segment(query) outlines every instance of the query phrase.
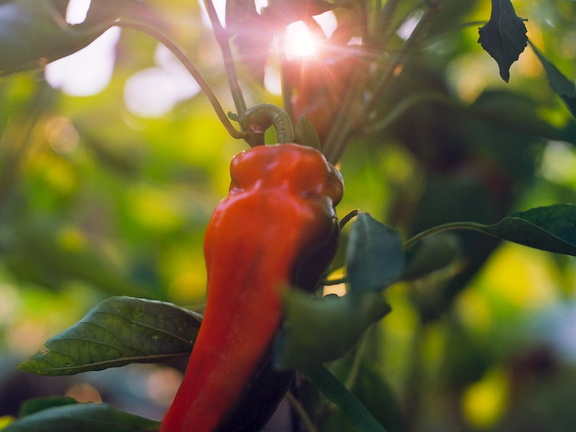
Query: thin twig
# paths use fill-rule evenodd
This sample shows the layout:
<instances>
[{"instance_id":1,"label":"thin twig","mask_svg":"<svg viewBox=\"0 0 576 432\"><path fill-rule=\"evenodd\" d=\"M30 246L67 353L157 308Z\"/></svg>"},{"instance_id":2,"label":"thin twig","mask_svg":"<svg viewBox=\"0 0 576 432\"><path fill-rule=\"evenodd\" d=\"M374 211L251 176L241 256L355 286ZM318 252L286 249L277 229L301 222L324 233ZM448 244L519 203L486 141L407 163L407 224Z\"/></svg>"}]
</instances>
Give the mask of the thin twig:
<instances>
[{"instance_id":1,"label":"thin twig","mask_svg":"<svg viewBox=\"0 0 576 432\"><path fill-rule=\"evenodd\" d=\"M414 236L408 240L404 244L404 250L408 250L426 238L432 235L443 232L451 230L468 230L481 232L490 235L494 236L495 235L486 230L486 226L482 224L474 222L454 222L452 223L448 223L441 225L436 226L422 232Z\"/></svg>"},{"instance_id":2,"label":"thin twig","mask_svg":"<svg viewBox=\"0 0 576 432\"><path fill-rule=\"evenodd\" d=\"M218 17L212 0L203 0L217 41L221 49L225 65L225 68L236 110L239 118L243 117L246 110L246 105L242 91L239 82L229 41L230 41L230 35L222 25Z\"/></svg>"},{"instance_id":3,"label":"thin twig","mask_svg":"<svg viewBox=\"0 0 576 432\"><path fill-rule=\"evenodd\" d=\"M175 43L171 41L169 37L160 31L148 25L137 22L127 20L123 18L117 21L116 25L121 28L125 28L139 31L145 33L154 38L164 45L181 63L196 81L208 99L221 122L231 136L236 139L244 138L245 133L235 129L210 86L201 73L188 57Z\"/></svg>"},{"instance_id":4,"label":"thin twig","mask_svg":"<svg viewBox=\"0 0 576 432\"><path fill-rule=\"evenodd\" d=\"M286 398L289 402L300 418L307 432L318 432L318 430L315 426L310 417L298 399L289 391L286 395Z\"/></svg>"}]
</instances>

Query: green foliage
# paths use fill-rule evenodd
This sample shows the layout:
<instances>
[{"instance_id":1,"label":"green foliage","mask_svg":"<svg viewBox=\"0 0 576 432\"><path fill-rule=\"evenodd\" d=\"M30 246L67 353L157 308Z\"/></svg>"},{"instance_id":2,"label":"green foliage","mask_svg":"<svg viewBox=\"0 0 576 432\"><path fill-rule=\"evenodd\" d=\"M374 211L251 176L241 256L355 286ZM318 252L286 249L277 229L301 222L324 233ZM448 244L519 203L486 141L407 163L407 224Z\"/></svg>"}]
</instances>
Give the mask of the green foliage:
<instances>
[{"instance_id":1,"label":"green foliage","mask_svg":"<svg viewBox=\"0 0 576 432\"><path fill-rule=\"evenodd\" d=\"M375 220L368 213L360 213L353 225L347 247L346 262L346 271L347 279L350 285L350 291L354 293L373 290L381 290L398 280L404 269L404 255L402 249L402 242L398 232Z\"/></svg>"},{"instance_id":2,"label":"green foliage","mask_svg":"<svg viewBox=\"0 0 576 432\"><path fill-rule=\"evenodd\" d=\"M320 298L313 298L294 290L289 290L284 301L286 317L284 326L278 337L277 346L277 363L280 368L303 368L338 359L352 350L366 329L390 312L390 308L378 293L371 291L360 293L349 293L343 297L331 296ZM309 331L314 328L314 332Z\"/></svg>"},{"instance_id":3,"label":"green foliage","mask_svg":"<svg viewBox=\"0 0 576 432\"><path fill-rule=\"evenodd\" d=\"M80 432L101 432L105 430L113 432L153 432L158 430L159 423L121 411L107 404L88 403L84 404L72 403L68 400L49 399L40 410L37 400L32 402L37 408L30 410L24 406L23 412L28 413L2 430L8 432L53 432L67 430L72 430Z\"/></svg>"},{"instance_id":4,"label":"green foliage","mask_svg":"<svg viewBox=\"0 0 576 432\"><path fill-rule=\"evenodd\" d=\"M101 370L137 362L158 362L177 357L188 356L192 348L201 320L199 315L167 303L124 297L113 297L94 307L80 322L47 341L44 350L27 360L19 366L22 370L42 375L68 375L83 372Z\"/></svg>"},{"instance_id":5,"label":"green foliage","mask_svg":"<svg viewBox=\"0 0 576 432\"><path fill-rule=\"evenodd\" d=\"M311 368L305 370L306 376L332 401L344 411L350 421L356 428L358 432L387 432L364 407L353 394L346 389L339 380L332 375L328 370L321 366Z\"/></svg>"},{"instance_id":6,"label":"green foliage","mask_svg":"<svg viewBox=\"0 0 576 432\"><path fill-rule=\"evenodd\" d=\"M524 50L527 44L527 30L523 19L517 16L510 0L492 0L492 11L489 22L479 29L479 42L482 46L498 63L500 70L500 75L505 82L509 82L510 77L509 67L516 61Z\"/></svg>"},{"instance_id":7,"label":"green foliage","mask_svg":"<svg viewBox=\"0 0 576 432\"><path fill-rule=\"evenodd\" d=\"M539 262L524 254L511 265L498 263L501 240L559 254L576 255L574 204L549 204L573 201L576 178L557 180L542 170L542 157L560 144L565 151L562 164L575 160L576 117L572 38L576 13L572 4L560 1L459 0L363 2L273 0L260 13L252 0L227 1L225 40L233 46L234 59L210 55L218 50L201 22L197 2L151 1L139 12L131 1L93 0L86 22L75 26L64 23L65 1L8 0L0 2L0 123L0 293L9 313L0 304L0 338L20 355L13 336L40 319L61 320L61 327L42 329L53 334L65 327L70 301L57 302L80 291L96 302L111 295L147 297L188 304L202 301L204 290L202 239L207 218L228 187L227 167L232 156L247 147L228 136L202 95L184 98L162 117L144 118L122 104L124 87L142 72L163 70L156 40L125 28L116 49L115 70L109 86L100 94L84 98L72 97L43 83L39 66L85 47L120 18L133 20L168 35L204 73L223 105L240 99L221 96L240 81L246 100L280 104L281 98L262 87L272 67L283 77L284 109L294 116L294 100L306 95L304 115L295 118L297 141L322 149L344 174L347 192L338 213L362 209L350 232L343 230L342 275L347 291L343 296L312 296L290 289L285 298L286 320L276 342L278 365L301 369L334 405L316 395L305 407L317 430L335 430L343 416L358 430L381 431L382 415L402 417L396 422L411 430L470 430L476 427L464 404L490 367L497 369L511 381L506 414L494 415L485 430L521 430L526 418L536 425L570 424L560 410L545 403L559 388L567 401L573 394L561 384L567 370L560 362L549 364L557 379L549 380L534 364L519 364L515 356L543 343L532 327L535 316L545 311L546 301L530 299L530 288L557 298L573 298L574 264L556 254ZM172 304L115 296L93 308L84 319L46 342L46 349L23 363L21 369L47 375L72 374L141 362L156 362L189 355L200 321L200 316ZM117 411L108 405L72 404L69 399L30 401L7 431L156 431L158 424ZM273 52L286 24L303 19L327 48L313 61L291 61ZM332 10L338 27L329 35L319 29L312 15ZM483 67L489 59L481 49L493 56L506 86ZM508 287L518 284L526 289L507 304ZM48 306L31 299L36 289L54 300ZM238 61L238 80L224 75L231 60ZM345 365L348 374L345 388L333 375ZM353 394L364 395L377 423ZM523 265L536 273L522 286ZM507 287L500 293L486 292L491 285ZM236 119L244 114L235 102ZM540 418L533 406L545 407ZM370 332L369 344L359 343Z\"/></svg>"},{"instance_id":8,"label":"green foliage","mask_svg":"<svg viewBox=\"0 0 576 432\"><path fill-rule=\"evenodd\" d=\"M124 0L116 1L113 7L102 1L93 3L85 24L79 25L68 25L53 1L15 0L10 0L0 4L0 76L28 69L38 68L49 62L73 53L86 46L92 42L106 30L111 27L120 15L122 10L132 0Z\"/></svg>"},{"instance_id":9,"label":"green foliage","mask_svg":"<svg viewBox=\"0 0 576 432\"><path fill-rule=\"evenodd\" d=\"M542 52L533 45L531 45L543 66L550 86L561 98L574 117L576 117L576 84L568 79L566 76L561 73L559 69L544 56Z\"/></svg>"}]
</instances>

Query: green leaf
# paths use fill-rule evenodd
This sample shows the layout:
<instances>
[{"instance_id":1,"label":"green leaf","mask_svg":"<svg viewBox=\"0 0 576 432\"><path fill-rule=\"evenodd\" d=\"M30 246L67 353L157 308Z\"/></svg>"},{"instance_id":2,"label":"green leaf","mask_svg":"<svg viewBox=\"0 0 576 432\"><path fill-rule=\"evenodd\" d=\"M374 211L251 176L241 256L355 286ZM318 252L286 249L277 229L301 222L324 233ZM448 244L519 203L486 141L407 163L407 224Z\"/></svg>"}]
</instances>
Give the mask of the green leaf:
<instances>
[{"instance_id":1,"label":"green leaf","mask_svg":"<svg viewBox=\"0 0 576 432\"><path fill-rule=\"evenodd\" d=\"M548 81L550 86L561 98L573 116L576 118L576 84L565 76L562 73L554 64L547 60L540 50L539 51L531 42L530 44L538 58L542 64L546 73Z\"/></svg>"},{"instance_id":2,"label":"green leaf","mask_svg":"<svg viewBox=\"0 0 576 432\"><path fill-rule=\"evenodd\" d=\"M346 273L351 292L370 290L383 289L399 279L403 271L405 262L401 238L397 231L375 220L367 213L360 213L352 226L346 254Z\"/></svg>"},{"instance_id":3,"label":"green leaf","mask_svg":"<svg viewBox=\"0 0 576 432\"><path fill-rule=\"evenodd\" d=\"M515 213L505 218L496 224L482 227L482 230L503 239L534 248L556 253L576 256L576 205L570 204L557 204L552 206L535 208L522 212Z\"/></svg>"},{"instance_id":4,"label":"green leaf","mask_svg":"<svg viewBox=\"0 0 576 432\"><path fill-rule=\"evenodd\" d=\"M479 42L484 50L494 58L498 64L501 78L507 83L510 78L510 74L509 70L511 66L519 57L524 50L527 44L527 30L523 19L517 16L510 0L492 0L492 8L490 20L484 26L479 29Z\"/></svg>"},{"instance_id":5,"label":"green leaf","mask_svg":"<svg viewBox=\"0 0 576 432\"><path fill-rule=\"evenodd\" d=\"M202 318L197 314L168 303L127 297L113 297L96 306L78 323L46 342L46 348L21 364L19 368L25 371L43 375L69 375L89 371L95 371L136 362L157 362L189 355Z\"/></svg>"},{"instance_id":6,"label":"green leaf","mask_svg":"<svg viewBox=\"0 0 576 432\"><path fill-rule=\"evenodd\" d=\"M130 414L119 410L107 404L85 403L87 404L69 404L45 409L17 420L6 427L2 432L62 432L66 431L83 432L151 432L159 430L159 423L154 421Z\"/></svg>"},{"instance_id":7,"label":"green leaf","mask_svg":"<svg viewBox=\"0 0 576 432\"><path fill-rule=\"evenodd\" d=\"M284 297L285 319L284 325L277 337L277 365L281 368L299 368L311 366L336 359L346 354L355 346L366 329L390 312L390 308L384 301L380 294L374 291L368 291L351 294L341 297L333 295L320 298L315 298L301 291L294 289L288 289Z\"/></svg>"},{"instance_id":8,"label":"green leaf","mask_svg":"<svg viewBox=\"0 0 576 432\"><path fill-rule=\"evenodd\" d=\"M114 24L115 20L120 16L121 10L130 0L119 0L115 2L106 2L106 12L103 13L102 1L92 5L86 19L85 23L74 25L67 24L63 16L50 0L14 0L0 3L0 76L25 70L38 68L47 63L73 53L88 45Z\"/></svg>"},{"instance_id":9,"label":"green leaf","mask_svg":"<svg viewBox=\"0 0 576 432\"><path fill-rule=\"evenodd\" d=\"M330 371L323 366L319 365L312 368L309 368L303 371L308 378L327 398L340 407L352 424L356 427L358 432L387 432L370 413L358 399L355 395L348 390Z\"/></svg>"},{"instance_id":10,"label":"green leaf","mask_svg":"<svg viewBox=\"0 0 576 432\"><path fill-rule=\"evenodd\" d=\"M458 236L449 232L445 232L437 235L425 238L418 246L409 252L407 258L408 262L401 278L408 280L419 278L441 269L453 262L460 254L462 250L462 245Z\"/></svg>"},{"instance_id":11,"label":"green leaf","mask_svg":"<svg viewBox=\"0 0 576 432\"><path fill-rule=\"evenodd\" d=\"M302 145L314 148L321 151L321 145L319 137L314 127L305 114L303 114L297 122L295 130L297 142Z\"/></svg>"},{"instance_id":12,"label":"green leaf","mask_svg":"<svg viewBox=\"0 0 576 432\"><path fill-rule=\"evenodd\" d=\"M24 402L19 412L19 416L23 417L34 414L45 409L47 409L66 405L77 404L78 402L74 399L70 397L64 397L55 396L49 397L37 398L31 399Z\"/></svg>"}]
</instances>

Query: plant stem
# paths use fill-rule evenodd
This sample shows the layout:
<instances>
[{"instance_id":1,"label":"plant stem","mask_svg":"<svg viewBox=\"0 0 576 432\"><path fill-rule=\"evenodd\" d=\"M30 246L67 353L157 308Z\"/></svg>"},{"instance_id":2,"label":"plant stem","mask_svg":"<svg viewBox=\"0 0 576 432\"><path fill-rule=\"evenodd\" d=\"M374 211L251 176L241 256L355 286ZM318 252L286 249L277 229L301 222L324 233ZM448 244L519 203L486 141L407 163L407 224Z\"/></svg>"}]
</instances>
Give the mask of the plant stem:
<instances>
[{"instance_id":1,"label":"plant stem","mask_svg":"<svg viewBox=\"0 0 576 432\"><path fill-rule=\"evenodd\" d=\"M424 239L432 235L446 231L453 230L469 230L481 232L490 235L495 236L486 230L486 225L474 222L454 222L436 226L422 232L414 236L408 240L404 244L404 250L408 250Z\"/></svg>"},{"instance_id":2,"label":"plant stem","mask_svg":"<svg viewBox=\"0 0 576 432\"><path fill-rule=\"evenodd\" d=\"M129 21L123 18L118 21L116 25L121 28L125 28L140 31L154 38L164 45L181 63L196 81L208 99L221 122L231 136L236 139L240 139L244 137L245 133L236 129L232 124L229 119L216 96L208 83L204 78L201 73L187 56L175 43L171 41L169 37L160 31L150 26L139 22Z\"/></svg>"},{"instance_id":3,"label":"plant stem","mask_svg":"<svg viewBox=\"0 0 576 432\"><path fill-rule=\"evenodd\" d=\"M410 108L424 102L436 102L446 106L451 106L455 105L455 102L444 94L437 92L427 92L425 93L412 95L405 98L399 103L381 119L377 122L366 126L362 131L365 133L371 133L385 129L389 126Z\"/></svg>"},{"instance_id":4,"label":"plant stem","mask_svg":"<svg viewBox=\"0 0 576 432\"><path fill-rule=\"evenodd\" d=\"M221 49L231 92L234 102L237 114L241 119L246 111L246 105L242 91L240 87L232 54L229 42L230 36L226 30L222 25L218 17L212 0L203 0L214 31L215 37Z\"/></svg>"},{"instance_id":5,"label":"plant stem","mask_svg":"<svg viewBox=\"0 0 576 432\"><path fill-rule=\"evenodd\" d=\"M420 408L422 383L424 372L423 368L424 366L423 357L424 347L426 336L426 328L421 318L420 318L414 333L410 348L409 361L405 386L404 416L404 432L413 432L415 429L415 421L418 417Z\"/></svg>"},{"instance_id":6,"label":"plant stem","mask_svg":"<svg viewBox=\"0 0 576 432\"><path fill-rule=\"evenodd\" d=\"M325 155L329 162L336 163L340 158L348 142L356 132L364 127L376 105L382 98L391 81L397 74L398 67L402 65L408 53L420 38L422 29L436 9L433 4L428 4L424 14L407 40L401 50L396 56L395 60L386 62L389 66L383 70L378 69L371 76L380 78L370 87L375 89L368 99L362 102L353 113L352 109L358 92L359 84L367 80L361 76L359 67L354 75L347 93L347 97L342 104L327 140ZM367 71L362 70L365 74Z\"/></svg>"},{"instance_id":7,"label":"plant stem","mask_svg":"<svg viewBox=\"0 0 576 432\"><path fill-rule=\"evenodd\" d=\"M258 104L246 111L244 116L239 118L240 125L247 134L246 140L252 147L258 145L264 145L264 133L272 124L275 128L277 133L277 139L279 143L289 143L294 142L294 132L291 120L289 116L284 110L277 106L272 104Z\"/></svg>"},{"instance_id":8,"label":"plant stem","mask_svg":"<svg viewBox=\"0 0 576 432\"><path fill-rule=\"evenodd\" d=\"M306 431L309 432L318 432L310 417L302 405L296 397L290 391L286 393L286 398L299 417L303 424Z\"/></svg>"}]
</instances>

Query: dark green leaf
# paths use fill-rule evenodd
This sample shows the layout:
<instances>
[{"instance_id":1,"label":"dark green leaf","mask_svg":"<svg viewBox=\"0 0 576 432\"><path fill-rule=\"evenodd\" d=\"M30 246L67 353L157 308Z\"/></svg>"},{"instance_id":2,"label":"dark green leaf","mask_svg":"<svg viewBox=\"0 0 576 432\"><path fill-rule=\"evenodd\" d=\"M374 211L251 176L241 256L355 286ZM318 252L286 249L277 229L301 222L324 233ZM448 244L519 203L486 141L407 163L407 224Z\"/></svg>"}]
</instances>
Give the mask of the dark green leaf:
<instances>
[{"instance_id":1,"label":"dark green leaf","mask_svg":"<svg viewBox=\"0 0 576 432\"><path fill-rule=\"evenodd\" d=\"M559 95L573 116L576 117L576 84L563 75L557 67L546 59L542 53L531 43L533 49L543 66L547 76L550 87Z\"/></svg>"},{"instance_id":2,"label":"dark green leaf","mask_svg":"<svg viewBox=\"0 0 576 432\"><path fill-rule=\"evenodd\" d=\"M120 15L121 8L125 6L128 0L120 0L112 3L106 2L106 13L102 14L103 7L91 6L91 11L96 18L88 14L85 24L71 25L66 23L64 17L50 0L14 0L8 2L0 3L0 76L24 70L38 68L49 62L73 53L88 45L110 27Z\"/></svg>"},{"instance_id":3,"label":"dark green leaf","mask_svg":"<svg viewBox=\"0 0 576 432\"><path fill-rule=\"evenodd\" d=\"M327 398L340 407L352 424L356 427L358 432L386 432L386 431L355 396L327 369L320 365L304 370L305 374L310 380Z\"/></svg>"},{"instance_id":4,"label":"dark green leaf","mask_svg":"<svg viewBox=\"0 0 576 432\"><path fill-rule=\"evenodd\" d=\"M314 298L305 293L295 289L288 289L284 299L285 315L285 324L277 339L277 363L280 368L297 368L306 367L335 359L344 355L354 347L366 329L375 322L382 318L390 311L390 307L386 304L380 294L374 291L368 291L347 295L342 297L328 296L321 298Z\"/></svg>"},{"instance_id":5,"label":"dark green leaf","mask_svg":"<svg viewBox=\"0 0 576 432\"><path fill-rule=\"evenodd\" d=\"M298 121L296 125L295 131L297 139L297 143L306 146L321 150L321 145L319 137L314 127L308 119L304 113Z\"/></svg>"},{"instance_id":6,"label":"dark green leaf","mask_svg":"<svg viewBox=\"0 0 576 432\"><path fill-rule=\"evenodd\" d=\"M85 403L87 404L71 404L45 409L17 420L6 427L2 432L66 432L70 431L79 432L150 432L157 431L160 423L124 412L106 404Z\"/></svg>"},{"instance_id":7,"label":"dark green leaf","mask_svg":"<svg viewBox=\"0 0 576 432\"><path fill-rule=\"evenodd\" d=\"M462 246L458 237L452 233L446 232L424 239L415 249L411 250L407 258L408 262L404 271L402 278L407 280L419 278L445 267L451 263L460 255Z\"/></svg>"},{"instance_id":8,"label":"dark green leaf","mask_svg":"<svg viewBox=\"0 0 576 432\"><path fill-rule=\"evenodd\" d=\"M483 230L500 238L534 248L557 253L576 256L576 205L570 204L559 204L551 206L535 208L527 211L515 213L505 218L496 224L485 226Z\"/></svg>"},{"instance_id":9,"label":"dark green leaf","mask_svg":"<svg viewBox=\"0 0 576 432\"><path fill-rule=\"evenodd\" d=\"M346 253L346 273L350 286L351 292L382 289L399 279L404 269L404 256L401 237L398 232L375 220L367 213L360 213L352 226L350 237Z\"/></svg>"},{"instance_id":10,"label":"dark green leaf","mask_svg":"<svg viewBox=\"0 0 576 432\"><path fill-rule=\"evenodd\" d=\"M201 321L199 315L171 304L162 302L125 297L113 297L101 303L90 311L81 321L46 342L46 350L40 352L18 366L25 371L43 375L67 375L121 366L136 362L157 362L176 357L183 357L189 355Z\"/></svg>"},{"instance_id":11,"label":"dark green leaf","mask_svg":"<svg viewBox=\"0 0 576 432\"><path fill-rule=\"evenodd\" d=\"M78 402L74 399L70 397L61 397L56 396L52 397L37 398L31 399L24 402L19 412L19 417L23 417L31 415L43 410L57 407L66 405L77 404Z\"/></svg>"},{"instance_id":12,"label":"dark green leaf","mask_svg":"<svg viewBox=\"0 0 576 432\"><path fill-rule=\"evenodd\" d=\"M479 42L485 51L489 53L496 61L499 67L501 77L505 82L509 82L510 74L509 70L511 66L519 57L524 50L527 44L527 30L523 19L517 16L510 0L492 0L492 8L490 20L484 26L479 29Z\"/></svg>"}]
</instances>

